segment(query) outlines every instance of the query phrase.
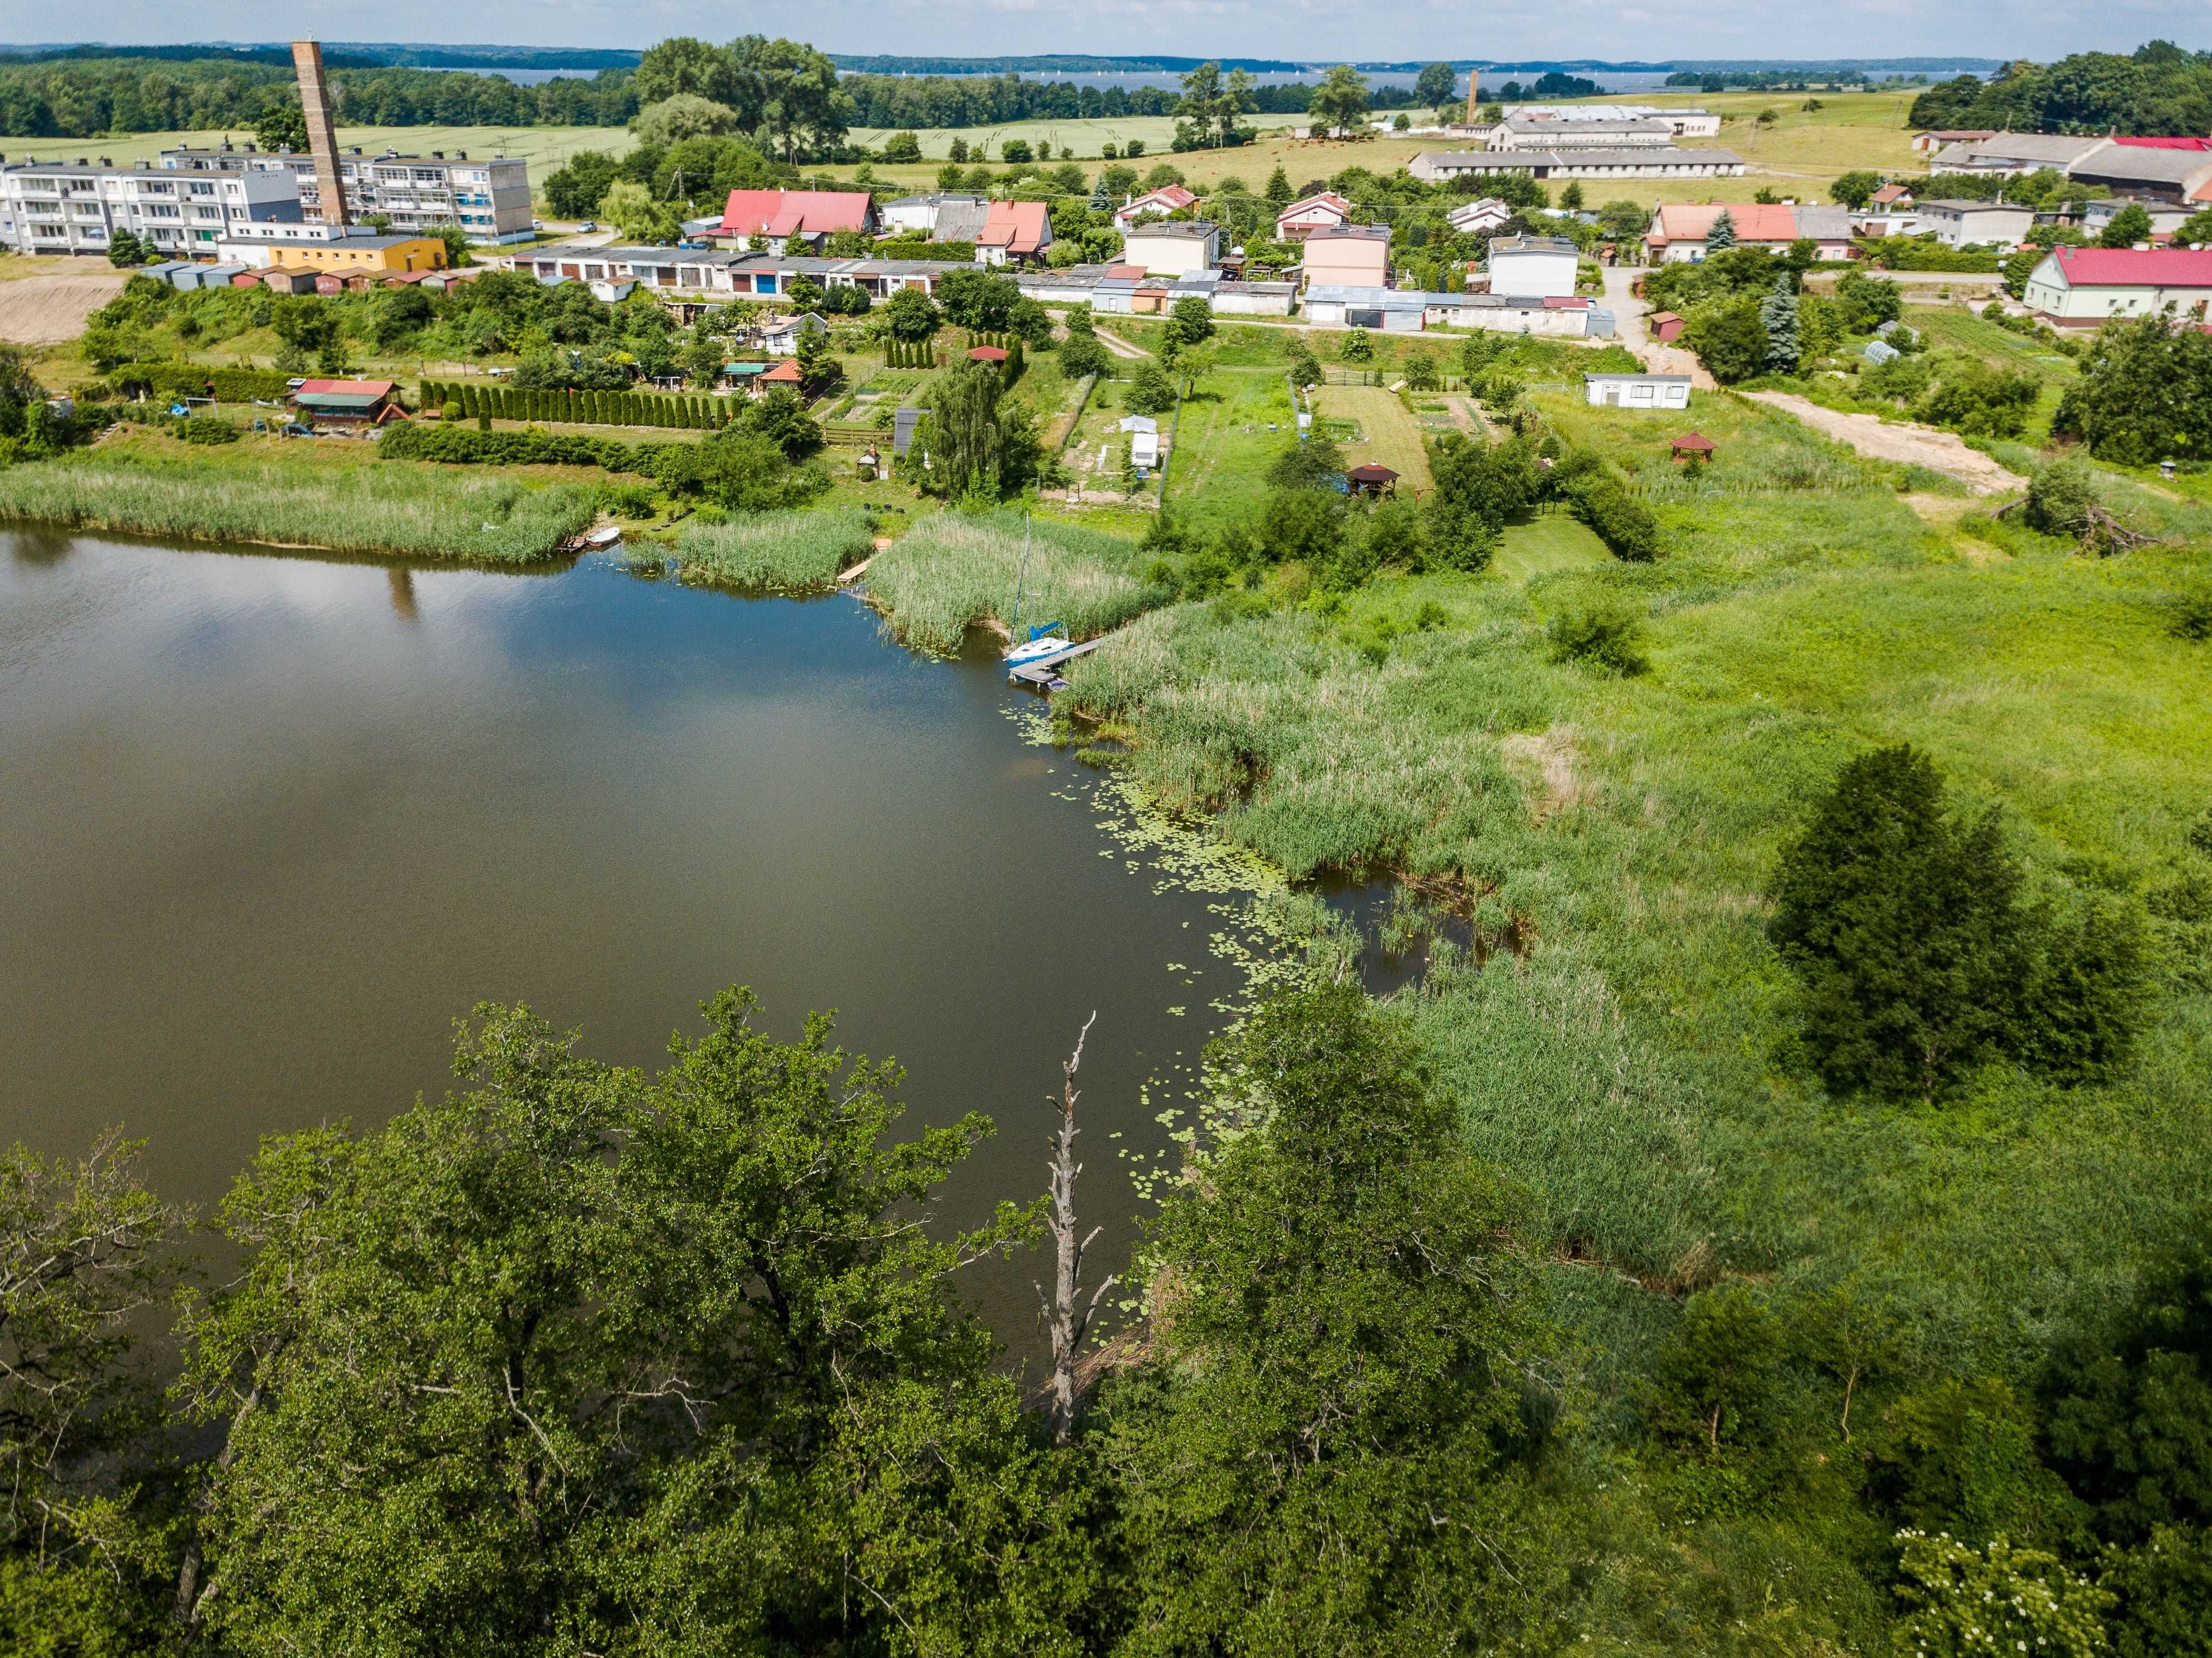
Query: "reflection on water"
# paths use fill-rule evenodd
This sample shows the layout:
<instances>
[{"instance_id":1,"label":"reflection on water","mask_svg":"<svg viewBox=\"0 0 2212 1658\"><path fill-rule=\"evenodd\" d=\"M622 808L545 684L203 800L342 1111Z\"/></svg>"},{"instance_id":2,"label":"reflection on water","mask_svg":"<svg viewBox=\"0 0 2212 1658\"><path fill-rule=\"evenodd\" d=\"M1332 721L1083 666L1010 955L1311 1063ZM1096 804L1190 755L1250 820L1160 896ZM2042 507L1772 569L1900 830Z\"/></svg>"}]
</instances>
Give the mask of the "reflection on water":
<instances>
[{"instance_id":1,"label":"reflection on water","mask_svg":"<svg viewBox=\"0 0 2212 1658\"><path fill-rule=\"evenodd\" d=\"M838 1007L848 1046L905 1062L913 1115L931 1121L981 1108L1001 1131L963 1170L941 1224L965 1224L1043 1187L1044 1097L1085 1016L1100 1012L1085 1061L1090 1211L1119 1266L1139 1203L1115 1153L1150 1153L1239 974L1211 950L1234 895L1193 890L1162 846L1133 842L1126 804L1092 772L1024 738L1032 702L1006 687L993 662L924 660L889 645L852 597L750 600L632 579L602 560L538 577L0 531L0 1017L11 1060L0 1086L0 1135L68 1152L112 1123L145 1138L161 1188L204 1208L268 1133L343 1118L374 1122L445 1082L450 1022L480 999L525 999L608 1060L649 1065L716 986L750 983L786 1036L809 1007ZM1003 1330L1028 1340L1036 1264L1025 1260L976 1287Z\"/></svg>"}]
</instances>

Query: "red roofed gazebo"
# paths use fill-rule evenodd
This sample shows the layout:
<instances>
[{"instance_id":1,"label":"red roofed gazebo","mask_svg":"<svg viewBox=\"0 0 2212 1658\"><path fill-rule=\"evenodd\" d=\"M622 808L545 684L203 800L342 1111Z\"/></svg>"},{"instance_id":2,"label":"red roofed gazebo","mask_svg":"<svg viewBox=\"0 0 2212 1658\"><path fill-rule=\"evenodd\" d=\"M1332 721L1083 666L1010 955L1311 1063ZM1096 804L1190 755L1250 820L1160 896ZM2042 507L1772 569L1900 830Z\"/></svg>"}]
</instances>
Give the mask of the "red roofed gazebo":
<instances>
[{"instance_id":1,"label":"red roofed gazebo","mask_svg":"<svg viewBox=\"0 0 2212 1658\"><path fill-rule=\"evenodd\" d=\"M1008 358L1008 352L1004 349L990 346L975 346L966 353L967 357L972 361L993 364L1001 364Z\"/></svg>"},{"instance_id":2,"label":"red roofed gazebo","mask_svg":"<svg viewBox=\"0 0 2212 1658\"><path fill-rule=\"evenodd\" d=\"M1380 495L1394 489L1400 475L1388 467L1374 464L1366 464L1350 469L1345 476L1352 492Z\"/></svg>"},{"instance_id":3,"label":"red roofed gazebo","mask_svg":"<svg viewBox=\"0 0 2212 1658\"><path fill-rule=\"evenodd\" d=\"M1709 461L1716 451L1715 443L1694 430L1674 438L1671 446L1672 458L1677 461Z\"/></svg>"}]
</instances>

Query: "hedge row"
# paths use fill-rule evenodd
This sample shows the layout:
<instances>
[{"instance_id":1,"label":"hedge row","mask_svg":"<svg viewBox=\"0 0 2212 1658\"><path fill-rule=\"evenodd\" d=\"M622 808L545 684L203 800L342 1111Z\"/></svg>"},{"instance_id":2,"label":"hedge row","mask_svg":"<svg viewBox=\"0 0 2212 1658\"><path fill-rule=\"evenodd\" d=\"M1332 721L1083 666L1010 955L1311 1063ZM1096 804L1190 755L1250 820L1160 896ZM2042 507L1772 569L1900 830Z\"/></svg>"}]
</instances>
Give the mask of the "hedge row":
<instances>
[{"instance_id":1,"label":"hedge row","mask_svg":"<svg viewBox=\"0 0 2212 1658\"><path fill-rule=\"evenodd\" d=\"M281 399L288 394L289 376L279 371L243 367L217 367L187 362L167 361L125 364L112 370L106 379L119 391L137 387L173 397L211 396L222 402L243 402L256 399Z\"/></svg>"},{"instance_id":2,"label":"hedge row","mask_svg":"<svg viewBox=\"0 0 2212 1658\"><path fill-rule=\"evenodd\" d=\"M1629 494L1621 479L1608 466L1594 467L1573 478L1565 488L1571 512L1598 537L1615 557L1626 562L1648 562L1657 556L1659 535L1657 522L1650 511Z\"/></svg>"},{"instance_id":3,"label":"hedge row","mask_svg":"<svg viewBox=\"0 0 2212 1658\"><path fill-rule=\"evenodd\" d=\"M421 392L425 410L440 410L457 404L462 418L472 420L486 416L495 419L713 430L728 423L732 413L729 400L701 395L565 390L529 390L469 382L447 383L425 380Z\"/></svg>"},{"instance_id":4,"label":"hedge row","mask_svg":"<svg viewBox=\"0 0 2212 1658\"><path fill-rule=\"evenodd\" d=\"M459 465L592 465L611 471L652 474L657 452L675 446L662 444L630 445L619 440L581 434L509 430L480 431L471 427L422 422L394 423L385 428L378 442L379 457L417 459Z\"/></svg>"},{"instance_id":5,"label":"hedge row","mask_svg":"<svg viewBox=\"0 0 2212 1658\"><path fill-rule=\"evenodd\" d=\"M890 367L933 368L937 366L934 347L928 342L903 342L893 340L887 343L885 366Z\"/></svg>"}]
</instances>

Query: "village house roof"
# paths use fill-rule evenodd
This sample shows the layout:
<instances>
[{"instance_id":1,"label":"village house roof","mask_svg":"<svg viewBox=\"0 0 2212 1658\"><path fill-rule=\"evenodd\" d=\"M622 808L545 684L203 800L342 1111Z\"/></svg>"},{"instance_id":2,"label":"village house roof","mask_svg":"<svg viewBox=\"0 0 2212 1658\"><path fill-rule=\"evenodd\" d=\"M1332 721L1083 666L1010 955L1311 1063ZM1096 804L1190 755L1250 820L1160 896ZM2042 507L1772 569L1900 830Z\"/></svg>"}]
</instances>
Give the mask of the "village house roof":
<instances>
[{"instance_id":1,"label":"village house roof","mask_svg":"<svg viewBox=\"0 0 2212 1658\"><path fill-rule=\"evenodd\" d=\"M1738 243L1781 244L1803 238L1832 241L1849 240L1853 233L1849 211L1838 206L1744 203L1664 204L1659 209L1657 226L1646 237L1652 242L1705 241L1723 210L1729 216Z\"/></svg>"},{"instance_id":2,"label":"village house roof","mask_svg":"<svg viewBox=\"0 0 2212 1658\"><path fill-rule=\"evenodd\" d=\"M720 225L722 234L741 235L762 234L772 237L866 230L872 213L872 197L865 191L732 190Z\"/></svg>"},{"instance_id":3,"label":"village house roof","mask_svg":"<svg viewBox=\"0 0 2212 1658\"><path fill-rule=\"evenodd\" d=\"M2127 148L2140 148L2194 151L2212 151L2212 138L2185 137L2125 137L2115 136L2112 141L2117 146Z\"/></svg>"},{"instance_id":4,"label":"village house roof","mask_svg":"<svg viewBox=\"0 0 2212 1658\"><path fill-rule=\"evenodd\" d=\"M1490 245L1490 255L1524 253L1576 255L1578 252L1573 241L1565 238L1528 234L1493 240Z\"/></svg>"},{"instance_id":5,"label":"village house roof","mask_svg":"<svg viewBox=\"0 0 2212 1658\"><path fill-rule=\"evenodd\" d=\"M1276 216L1279 223L1315 210L1327 210L1347 218L1353 210L1351 203L1335 191L1323 191L1293 202L1280 209Z\"/></svg>"},{"instance_id":6,"label":"village house roof","mask_svg":"<svg viewBox=\"0 0 2212 1658\"><path fill-rule=\"evenodd\" d=\"M396 383L391 380L313 379L304 380L292 394L295 401L310 402L331 409L356 408L366 410L392 394Z\"/></svg>"},{"instance_id":7,"label":"village house roof","mask_svg":"<svg viewBox=\"0 0 2212 1658\"><path fill-rule=\"evenodd\" d=\"M1170 213L1193 205L1198 199L1194 193L1180 185L1169 185L1132 198L1116 211L1116 216L1133 216L1139 213L1155 210L1164 213Z\"/></svg>"},{"instance_id":8,"label":"village house roof","mask_svg":"<svg viewBox=\"0 0 2212 1658\"><path fill-rule=\"evenodd\" d=\"M803 384L803 376L797 361L793 359L783 361L760 376L763 384L773 384L798 386Z\"/></svg>"},{"instance_id":9,"label":"village house roof","mask_svg":"<svg viewBox=\"0 0 2212 1658\"><path fill-rule=\"evenodd\" d=\"M2148 249L2114 249L2063 246L2052 249L2062 277L2069 287L2138 287L2212 288L2212 250L2172 248Z\"/></svg>"},{"instance_id":10,"label":"village house roof","mask_svg":"<svg viewBox=\"0 0 2212 1658\"><path fill-rule=\"evenodd\" d=\"M1048 203L1032 201L995 201L989 203L986 223L975 240L980 246L1003 247L1012 255L1032 255L1039 252L1050 234Z\"/></svg>"},{"instance_id":11,"label":"village house roof","mask_svg":"<svg viewBox=\"0 0 2212 1658\"><path fill-rule=\"evenodd\" d=\"M1911 198L1912 192L1909 186L1896 182L1880 186L1869 198L1869 205L1886 206L1899 201Z\"/></svg>"},{"instance_id":12,"label":"village house roof","mask_svg":"<svg viewBox=\"0 0 2212 1658\"><path fill-rule=\"evenodd\" d=\"M1337 240L1382 241L1387 244L1390 238L1390 228L1385 225L1344 225L1317 227L1308 239L1309 243Z\"/></svg>"},{"instance_id":13,"label":"village house roof","mask_svg":"<svg viewBox=\"0 0 2212 1658\"><path fill-rule=\"evenodd\" d=\"M933 240L943 241L964 241L973 243L980 240L988 223L992 203L980 197L945 199L939 207L934 222Z\"/></svg>"}]
</instances>

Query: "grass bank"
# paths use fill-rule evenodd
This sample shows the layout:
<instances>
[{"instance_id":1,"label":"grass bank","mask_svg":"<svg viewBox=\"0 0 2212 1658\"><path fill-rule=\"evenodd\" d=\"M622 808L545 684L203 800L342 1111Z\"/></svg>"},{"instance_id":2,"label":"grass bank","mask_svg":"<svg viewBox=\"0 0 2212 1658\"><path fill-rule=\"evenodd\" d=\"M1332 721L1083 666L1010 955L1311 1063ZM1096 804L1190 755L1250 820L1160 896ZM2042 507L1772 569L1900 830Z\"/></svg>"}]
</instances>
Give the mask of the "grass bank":
<instances>
[{"instance_id":1,"label":"grass bank","mask_svg":"<svg viewBox=\"0 0 2212 1658\"><path fill-rule=\"evenodd\" d=\"M2044 890L2151 894L2176 878L2191 823L2212 803L2212 653L2169 629L2167 597L2212 574L2202 508L2160 502L2170 544L2101 562L2026 537L2006 545L1921 521L1898 495L1896 468L1860 460L1773 411L1708 395L1691 418L1722 446L1712 468L1687 475L1665 456L1673 425L1539 395L1561 435L1607 453L1662 521L1668 555L1651 566L1620 565L1535 520L1485 574L1383 578L1332 615L1212 599L1148 614L1073 669L1061 701L1130 739L1134 777L1297 875L1403 873L1461 894L1487 960L1460 960L1405 999L1441 1061L1472 1143L1534 1193L1565 1302L1615 1363L1672 1323L1678 1294L1737 1274L1795 1291L1851 1282L1898 1310L1931 1370L2026 1376L2056 1325L2119 1291L2143 1248L2212 1193L2212 1000L2176 973L2137 1066L2110 1084L2065 1090L1996 1070L1964 1102L1940 1111L1832 1099L1784 1061L1791 988L1765 934L1765 891L1780 843L1846 757L1904 739L1930 751L1972 809L1994 805ZM1637 616L1652 666L1632 679L1552 659L1546 623L1564 611L1601 604ZM1379 668L1358 641L1390 639Z\"/></svg>"},{"instance_id":2,"label":"grass bank","mask_svg":"<svg viewBox=\"0 0 2212 1658\"><path fill-rule=\"evenodd\" d=\"M191 452L162 440L132 438L52 460L0 469L0 518L188 539L315 547L341 551L518 564L542 558L592 522L596 497L590 489L563 483L537 484L415 464L344 465L248 440L214 452Z\"/></svg>"},{"instance_id":3,"label":"grass bank","mask_svg":"<svg viewBox=\"0 0 2212 1658\"><path fill-rule=\"evenodd\" d=\"M1167 600L1169 593L1140 574L1146 562L1130 542L1060 521L1036 517L1027 528L1028 559L1024 574L1025 528L1020 514L1005 512L980 519L948 512L927 519L874 558L868 574L869 592L896 635L918 648L948 653L957 649L968 628L993 621L1011 626L1018 599L1022 623L1060 622L1078 641L1109 631Z\"/></svg>"},{"instance_id":4,"label":"grass bank","mask_svg":"<svg viewBox=\"0 0 2212 1658\"><path fill-rule=\"evenodd\" d=\"M716 525L686 523L678 534L675 551L679 574L686 580L750 587L770 587L794 591L819 590L833 586L841 570L870 556L873 535L866 513L850 507L825 510L774 512Z\"/></svg>"}]
</instances>

